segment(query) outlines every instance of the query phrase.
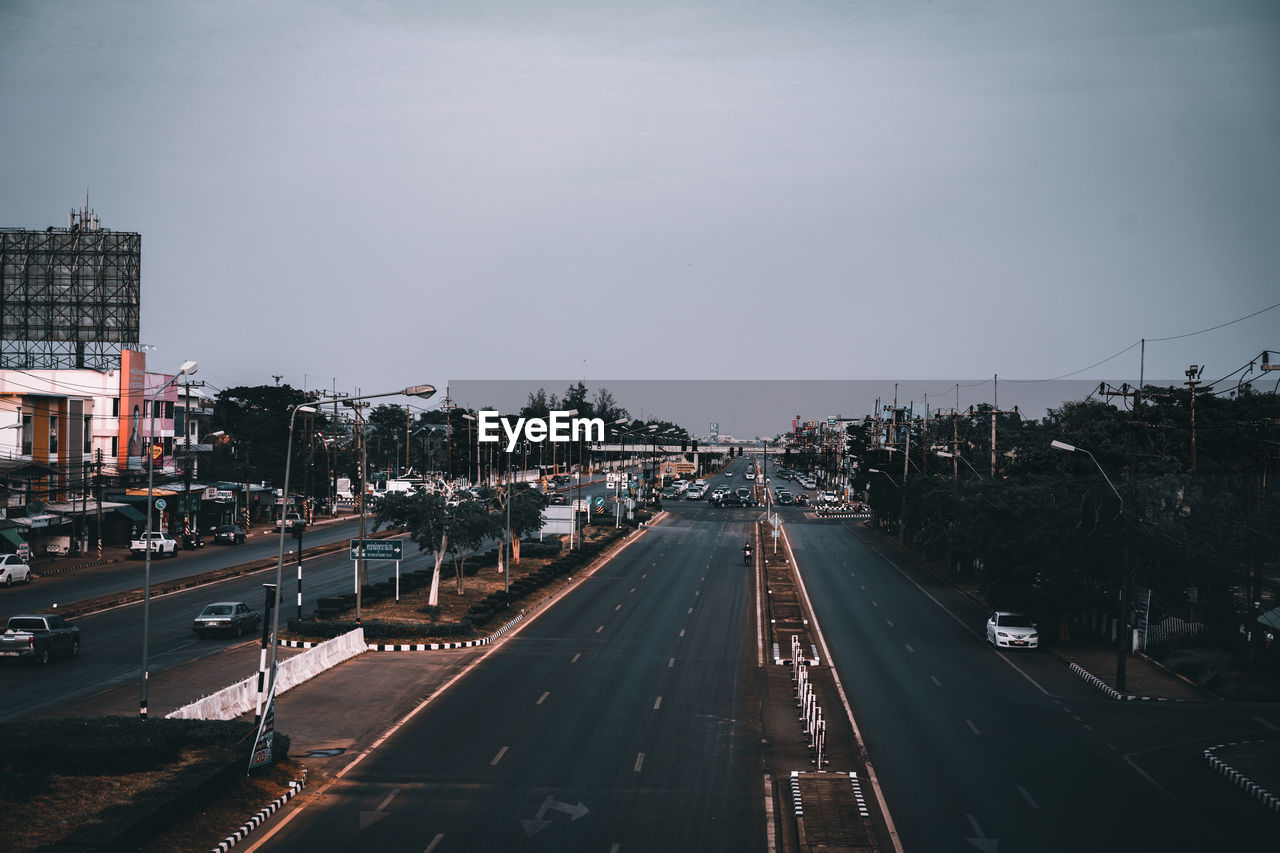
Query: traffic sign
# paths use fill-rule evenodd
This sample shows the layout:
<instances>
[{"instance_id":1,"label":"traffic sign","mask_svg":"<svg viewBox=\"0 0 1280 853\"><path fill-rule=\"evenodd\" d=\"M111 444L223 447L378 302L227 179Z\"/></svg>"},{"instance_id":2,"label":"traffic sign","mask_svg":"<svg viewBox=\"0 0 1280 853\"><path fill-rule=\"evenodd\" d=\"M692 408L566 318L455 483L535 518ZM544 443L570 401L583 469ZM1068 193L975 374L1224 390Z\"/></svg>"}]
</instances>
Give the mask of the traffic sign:
<instances>
[{"instance_id":1,"label":"traffic sign","mask_svg":"<svg viewBox=\"0 0 1280 853\"><path fill-rule=\"evenodd\" d=\"M381 539L377 540L365 539L363 543L363 555L366 560L389 560L400 561L402 557L402 551L403 541L398 539ZM360 558L361 545L362 539L350 539L350 558L355 561Z\"/></svg>"},{"instance_id":2,"label":"traffic sign","mask_svg":"<svg viewBox=\"0 0 1280 853\"><path fill-rule=\"evenodd\" d=\"M155 506L157 510L164 510L166 506L166 502L163 498L155 499Z\"/></svg>"},{"instance_id":3,"label":"traffic sign","mask_svg":"<svg viewBox=\"0 0 1280 853\"><path fill-rule=\"evenodd\" d=\"M605 502L604 496L597 496L594 500L597 507L603 506Z\"/></svg>"}]
</instances>

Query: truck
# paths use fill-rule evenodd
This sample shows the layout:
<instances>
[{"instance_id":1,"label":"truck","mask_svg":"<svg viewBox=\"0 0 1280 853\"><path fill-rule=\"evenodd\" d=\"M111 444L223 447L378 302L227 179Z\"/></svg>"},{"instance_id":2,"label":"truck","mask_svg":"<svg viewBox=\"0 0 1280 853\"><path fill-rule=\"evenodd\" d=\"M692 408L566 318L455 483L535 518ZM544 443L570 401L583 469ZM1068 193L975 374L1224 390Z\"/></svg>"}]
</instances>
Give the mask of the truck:
<instances>
[{"instance_id":1,"label":"truck","mask_svg":"<svg viewBox=\"0 0 1280 853\"><path fill-rule=\"evenodd\" d=\"M144 532L141 536L131 541L130 548L131 554L135 557L143 557L149 549L152 554L159 557L167 556L172 557L176 555L178 544L176 540L165 532L154 531L148 534Z\"/></svg>"},{"instance_id":2,"label":"truck","mask_svg":"<svg viewBox=\"0 0 1280 853\"><path fill-rule=\"evenodd\" d=\"M9 618L4 632L0 637L0 658L22 658L46 665L56 654L73 657L79 654L80 640L79 626L68 624L63 616L48 614L24 614Z\"/></svg>"}]
</instances>

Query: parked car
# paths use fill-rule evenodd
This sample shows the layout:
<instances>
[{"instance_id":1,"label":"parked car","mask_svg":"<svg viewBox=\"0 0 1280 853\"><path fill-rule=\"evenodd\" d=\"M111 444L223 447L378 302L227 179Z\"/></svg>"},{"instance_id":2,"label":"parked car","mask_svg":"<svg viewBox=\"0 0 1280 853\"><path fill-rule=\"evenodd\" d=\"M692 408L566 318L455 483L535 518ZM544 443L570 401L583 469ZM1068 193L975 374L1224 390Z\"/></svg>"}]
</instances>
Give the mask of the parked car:
<instances>
[{"instance_id":1,"label":"parked car","mask_svg":"<svg viewBox=\"0 0 1280 853\"><path fill-rule=\"evenodd\" d=\"M226 524L217 528L213 538L216 543L237 545L242 544L246 541L246 535L244 530L237 525L231 524Z\"/></svg>"},{"instance_id":2,"label":"parked car","mask_svg":"<svg viewBox=\"0 0 1280 853\"><path fill-rule=\"evenodd\" d=\"M17 554L5 554L0 557L0 583L7 587L16 582L30 583L32 579L29 567L21 559Z\"/></svg>"},{"instance_id":3,"label":"parked car","mask_svg":"<svg viewBox=\"0 0 1280 853\"><path fill-rule=\"evenodd\" d=\"M255 631L260 627L261 616L242 602L219 602L207 605L194 620L193 629L199 636L205 637L215 633L231 633L238 637L246 631Z\"/></svg>"},{"instance_id":4,"label":"parked car","mask_svg":"<svg viewBox=\"0 0 1280 853\"><path fill-rule=\"evenodd\" d=\"M998 648L1038 648L1038 632L1036 624L1028 617L1021 613L1010 611L996 611L988 619L986 627L986 638L988 643Z\"/></svg>"}]
</instances>

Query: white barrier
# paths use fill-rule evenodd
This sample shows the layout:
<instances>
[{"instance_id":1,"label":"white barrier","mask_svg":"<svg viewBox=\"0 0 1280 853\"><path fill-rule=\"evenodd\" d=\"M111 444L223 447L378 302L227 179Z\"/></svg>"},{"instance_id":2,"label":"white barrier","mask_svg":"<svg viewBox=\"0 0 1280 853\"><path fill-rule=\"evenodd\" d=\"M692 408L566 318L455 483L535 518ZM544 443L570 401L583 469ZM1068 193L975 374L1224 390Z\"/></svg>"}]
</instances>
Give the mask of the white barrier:
<instances>
[{"instance_id":1,"label":"white barrier","mask_svg":"<svg viewBox=\"0 0 1280 853\"><path fill-rule=\"evenodd\" d=\"M277 696L326 670L367 650L362 627L320 644L304 652L279 662L276 691ZM256 708L257 696L257 673L241 681L168 714L166 718L230 720Z\"/></svg>"}]
</instances>

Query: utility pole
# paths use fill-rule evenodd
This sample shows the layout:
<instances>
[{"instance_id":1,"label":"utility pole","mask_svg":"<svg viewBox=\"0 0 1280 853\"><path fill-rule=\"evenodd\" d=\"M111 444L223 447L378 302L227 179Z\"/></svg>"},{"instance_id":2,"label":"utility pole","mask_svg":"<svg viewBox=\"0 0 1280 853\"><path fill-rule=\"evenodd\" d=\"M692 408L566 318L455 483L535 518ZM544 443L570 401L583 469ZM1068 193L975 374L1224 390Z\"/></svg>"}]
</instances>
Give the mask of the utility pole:
<instances>
[{"instance_id":1,"label":"utility pole","mask_svg":"<svg viewBox=\"0 0 1280 853\"><path fill-rule=\"evenodd\" d=\"M1197 467L1196 444L1196 430L1195 409L1196 387L1200 382L1200 378L1204 369L1203 365L1193 365L1185 372L1188 380L1185 384L1190 388L1190 412L1191 428L1190 459L1191 471L1194 476Z\"/></svg>"},{"instance_id":2,"label":"utility pole","mask_svg":"<svg viewBox=\"0 0 1280 853\"><path fill-rule=\"evenodd\" d=\"M1129 524L1124 524L1122 531L1124 537L1122 573L1119 603L1120 612L1118 632L1116 689L1122 693L1125 689L1126 655L1131 651L1132 633L1130 618L1131 552ZM1126 383L1118 390L1111 389L1105 382L1099 386L1099 394L1106 397L1133 398L1133 416L1130 435L1130 455L1127 490L1129 507L1136 507L1136 467L1138 430L1141 424L1141 388L1132 388ZM1128 519L1122 506L1122 521Z\"/></svg>"}]
</instances>

